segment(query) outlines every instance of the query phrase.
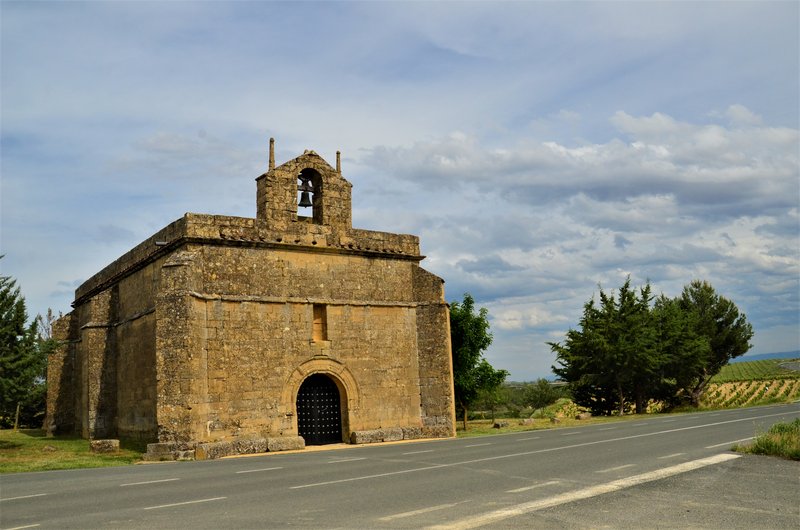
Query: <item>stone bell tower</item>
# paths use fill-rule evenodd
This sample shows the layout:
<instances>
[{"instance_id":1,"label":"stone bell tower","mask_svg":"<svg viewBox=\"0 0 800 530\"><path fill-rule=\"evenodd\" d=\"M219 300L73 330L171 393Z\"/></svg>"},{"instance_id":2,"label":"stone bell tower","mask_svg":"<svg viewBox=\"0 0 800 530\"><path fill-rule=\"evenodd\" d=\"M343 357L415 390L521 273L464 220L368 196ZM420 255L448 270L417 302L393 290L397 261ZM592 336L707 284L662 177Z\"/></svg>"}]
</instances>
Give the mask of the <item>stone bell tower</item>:
<instances>
[{"instance_id":1,"label":"stone bell tower","mask_svg":"<svg viewBox=\"0 0 800 530\"><path fill-rule=\"evenodd\" d=\"M351 183L341 176L340 152L337 152L336 169L332 168L323 158L313 151L308 150L302 155L275 168L274 139L270 139L269 170L257 178L257 219L266 222L266 227L271 230L292 232L299 228L297 223L315 224L314 232L328 235L340 232L347 232L352 228L351 205ZM310 215L305 214L302 198L307 200L307 205L311 208ZM300 193L302 201L297 201ZM300 232L308 232L306 228Z\"/></svg>"}]
</instances>

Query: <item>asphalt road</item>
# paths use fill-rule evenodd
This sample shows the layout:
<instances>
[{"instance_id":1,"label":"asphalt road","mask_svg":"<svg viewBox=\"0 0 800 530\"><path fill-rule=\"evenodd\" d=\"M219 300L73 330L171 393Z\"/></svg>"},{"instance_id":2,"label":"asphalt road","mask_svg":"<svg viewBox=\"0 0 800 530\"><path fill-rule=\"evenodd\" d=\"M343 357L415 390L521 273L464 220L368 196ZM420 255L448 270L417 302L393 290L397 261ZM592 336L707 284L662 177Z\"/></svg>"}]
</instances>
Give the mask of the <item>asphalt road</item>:
<instances>
[{"instance_id":1,"label":"asphalt road","mask_svg":"<svg viewBox=\"0 0 800 530\"><path fill-rule=\"evenodd\" d=\"M115 468L18 474L0 476L0 529L25 528L432 528L800 528L800 463L729 453L732 443L748 440L774 423L800 417L800 404L786 405L657 417L625 422L482 437L364 446L345 446L340 450L312 451L197 462L168 463Z\"/></svg>"}]
</instances>

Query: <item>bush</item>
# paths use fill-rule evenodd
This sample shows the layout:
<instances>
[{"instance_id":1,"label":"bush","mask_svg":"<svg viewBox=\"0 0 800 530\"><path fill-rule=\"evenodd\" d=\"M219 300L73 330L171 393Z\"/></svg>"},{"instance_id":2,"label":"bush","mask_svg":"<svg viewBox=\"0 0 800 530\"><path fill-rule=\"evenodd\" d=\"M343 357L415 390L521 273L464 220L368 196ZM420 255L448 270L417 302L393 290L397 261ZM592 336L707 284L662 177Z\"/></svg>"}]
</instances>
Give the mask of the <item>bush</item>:
<instances>
[{"instance_id":1,"label":"bush","mask_svg":"<svg viewBox=\"0 0 800 530\"><path fill-rule=\"evenodd\" d=\"M755 454L771 455L796 460L800 460L800 417L789 423L776 423L765 433L758 436L749 446L737 446L734 450Z\"/></svg>"}]
</instances>

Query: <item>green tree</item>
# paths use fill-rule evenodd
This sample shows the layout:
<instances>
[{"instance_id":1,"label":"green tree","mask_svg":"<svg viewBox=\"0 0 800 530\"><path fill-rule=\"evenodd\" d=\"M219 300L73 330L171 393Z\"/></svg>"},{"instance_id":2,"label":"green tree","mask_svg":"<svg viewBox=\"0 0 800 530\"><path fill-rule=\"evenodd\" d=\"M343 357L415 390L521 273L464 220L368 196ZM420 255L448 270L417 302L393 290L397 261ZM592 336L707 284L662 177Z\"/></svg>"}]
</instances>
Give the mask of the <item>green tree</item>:
<instances>
[{"instance_id":1,"label":"green tree","mask_svg":"<svg viewBox=\"0 0 800 530\"><path fill-rule=\"evenodd\" d=\"M640 289L638 296L628 277L615 297L614 292L607 294L601 289L599 293L599 305L592 299L584 305L584 312L577 330L568 330L565 343L548 343L553 351L560 366L553 366L554 373L570 384L573 397L578 404L591 408L594 413L609 414L616 408L621 416L630 402L635 404L637 413L644 412L646 404L662 375L661 360L657 352L657 342L649 307L652 297L649 284Z\"/></svg>"},{"instance_id":2,"label":"green tree","mask_svg":"<svg viewBox=\"0 0 800 530\"><path fill-rule=\"evenodd\" d=\"M703 372L705 363L710 353L709 341L704 337L697 335L693 314L684 311L677 298L671 299L662 294L655 302L652 312L659 352L663 360L663 377L654 397L663 401L669 406L678 405L685 396L689 396L696 383L696 374Z\"/></svg>"},{"instance_id":3,"label":"green tree","mask_svg":"<svg viewBox=\"0 0 800 530\"><path fill-rule=\"evenodd\" d=\"M745 353L750 347L749 341L753 335L752 327L731 301L717 294L708 282L696 281L685 287L680 298L670 299L662 295L651 307L652 297L649 284L637 291L631 289L629 277L616 295L599 291L599 305L593 299L586 303L579 327L568 331L564 343L549 343L559 365L553 367L554 373L569 383L576 402L599 414L609 414L615 409L623 415L628 404L633 402L637 413L644 413L648 399L658 399L673 404L686 395L695 407L709 381L730 360Z\"/></svg>"},{"instance_id":4,"label":"green tree","mask_svg":"<svg viewBox=\"0 0 800 530\"><path fill-rule=\"evenodd\" d=\"M508 375L507 371L494 369L483 356L483 352L488 348L492 341L492 336L489 330L488 311L482 307L476 314L474 300L470 293L465 293L463 302L451 302L450 307L450 322L455 398L463 414L463 424L466 431L468 410L477 399L481 391L490 391L500 386Z\"/></svg>"},{"instance_id":5,"label":"green tree","mask_svg":"<svg viewBox=\"0 0 800 530\"><path fill-rule=\"evenodd\" d=\"M731 360L744 354L753 346L749 343L754 333L751 325L733 302L717 294L713 287L705 281L696 280L684 288L682 294L677 300L678 305L688 320L687 324L694 336L707 341L707 346L696 349L701 361L693 364L693 368L685 374L682 381L683 389L688 392L693 405L698 406L700 397L711 379Z\"/></svg>"},{"instance_id":6,"label":"green tree","mask_svg":"<svg viewBox=\"0 0 800 530\"><path fill-rule=\"evenodd\" d=\"M554 387L550 382L543 378L541 378L536 381L526 386L524 393L524 403L534 409L539 409L547 406L558 400L564 394L561 390Z\"/></svg>"},{"instance_id":7,"label":"green tree","mask_svg":"<svg viewBox=\"0 0 800 530\"><path fill-rule=\"evenodd\" d=\"M9 427L14 425L17 406L20 405L20 424L32 426L37 419L42 421L44 410L46 357L53 341L39 338L37 320L27 324L28 319L24 300L14 279L6 276L0 276L0 426Z\"/></svg>"}]
</instances>

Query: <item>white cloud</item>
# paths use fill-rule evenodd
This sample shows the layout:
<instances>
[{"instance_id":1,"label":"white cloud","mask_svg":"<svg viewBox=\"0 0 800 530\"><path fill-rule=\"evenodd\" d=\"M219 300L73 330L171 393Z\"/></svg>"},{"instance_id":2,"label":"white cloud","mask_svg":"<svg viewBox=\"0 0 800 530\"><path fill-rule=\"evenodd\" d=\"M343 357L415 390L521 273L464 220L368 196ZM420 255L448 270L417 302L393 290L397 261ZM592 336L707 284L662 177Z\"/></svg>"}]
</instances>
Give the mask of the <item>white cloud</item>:
<instances>
[{"instance_id":1,"label":"white cloud","mask_svg":"<svg viewBox=\"0 0 800 530\"><path fill-rule=\"evenodd\" d=\"M18 276L33 313L68 308L70 287L186 211L253 216L255 179L266 167L268 137L277 137L277 160L288 160L310 147L330 160L341 149L345 176L354 183L354 222L359 227L419 234L427 267L445 278L449 300L469 291L491 309L496 338L489 357L521 379L548 374L551 360L545 341L562 336L598 285L616 288L628 272L639 284L650 277L655 289L675 296L689 280L702 277L743 306L769 340L755 341L759 348L797 349L798 296L799 106L798 3L705 3L276 3L272 2L52 3L3 2L2 7L2 235L3 271Z\"/></svg>"}]
</instances>

